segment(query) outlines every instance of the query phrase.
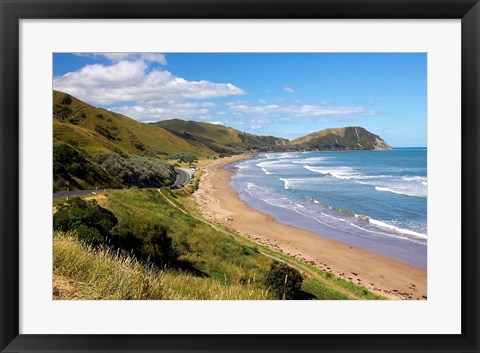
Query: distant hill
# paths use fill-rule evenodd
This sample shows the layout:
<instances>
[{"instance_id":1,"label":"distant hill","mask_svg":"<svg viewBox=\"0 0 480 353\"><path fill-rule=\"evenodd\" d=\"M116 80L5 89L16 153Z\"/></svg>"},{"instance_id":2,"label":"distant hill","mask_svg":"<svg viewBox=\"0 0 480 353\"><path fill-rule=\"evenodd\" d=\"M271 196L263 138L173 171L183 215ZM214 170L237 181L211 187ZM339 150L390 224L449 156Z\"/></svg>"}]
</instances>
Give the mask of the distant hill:
<instances>
[{"instance_id":1,"label":"distant hill","mask_svg":"<svg viewBox=\"0 0 480 353\"><path fill-rule=\"evenodd\" d=\"M361 127L344 127L342 128L331 128L312 133L302 137L292 140L291 143L300 147L306 150L389 150L394 149L386 143L383 139Z\"/></svg>"},{"instance_id":2,"label":"distant hill","mask_svg":"<svg viewBox=\"0 0 480 353\"><path fill-rule=\"evenodd\" d=\"M289 144L289 140L272 136L263 136L242 132L233 128L221 125L202 122L188 121L176 119L165 120L150 124L162 128L186 140L199 142L207 146L214 151L218 153L230 153L241 152L250 149L254 149L263 148L271 146L283 146Z\"/></svg>"}]
</instances>

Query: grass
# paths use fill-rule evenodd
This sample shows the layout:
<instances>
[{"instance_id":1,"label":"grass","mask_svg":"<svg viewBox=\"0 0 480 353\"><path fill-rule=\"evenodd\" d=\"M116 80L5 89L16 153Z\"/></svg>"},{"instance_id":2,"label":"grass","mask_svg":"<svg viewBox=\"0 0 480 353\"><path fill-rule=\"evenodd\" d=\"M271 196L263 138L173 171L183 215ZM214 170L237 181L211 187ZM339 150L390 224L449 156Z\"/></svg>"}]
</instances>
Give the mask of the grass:
<instances>
[{"instance_id":1,"label":"grass","mask_svg":"<svg viewBox=\"0 0 480 353\"><path fill-rule=\"evenodd\" d=\"M230 300L250 300L273 299L272 295L266 290L247 283L243 284L227 284L215 279L192 276L184 273L154 269L128 256L103 248L97 249L84 245L71 234L56 233L53 240L54 252L54 299L120 300L189 300L193 299Z\"/></svg>"},{"instance_id":2,"label":"grass","mask_svg":"<svg viewBox=\"0 0 480 353\"><path fill-rule=\"evenodd\" d=\"M165 189L160 193L155 189L133 189L123 191L107 190L105 197L96 200L103 206L115 213L120 222L151 222L165 227L175 246L181 252L180 262L186 265L182 271L176 268L158 270L123 254L113 252L105 248L95 249L84 245L70 235L56 234L54 240L54 276L59 299L204 299L274 299L264 284L264 278L273 261L282 261L303 272L305 278L298 299L344 300L349 299L383 299L365 288L337 278L332 275L284 254L275 251L227 228L212 224L202 218L194 208L188 193L182 194Z\"/></svg>"}]
</instances>

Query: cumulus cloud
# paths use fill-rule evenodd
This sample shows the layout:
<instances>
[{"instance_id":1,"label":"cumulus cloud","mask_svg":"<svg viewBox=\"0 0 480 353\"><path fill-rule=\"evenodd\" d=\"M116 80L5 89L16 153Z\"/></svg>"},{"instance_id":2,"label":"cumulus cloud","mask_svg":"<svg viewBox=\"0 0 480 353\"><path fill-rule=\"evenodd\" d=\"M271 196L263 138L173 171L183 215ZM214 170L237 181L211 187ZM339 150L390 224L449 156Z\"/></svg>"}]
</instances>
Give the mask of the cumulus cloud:
<instances>
[{"instance_id":1,"label":"cumulus cloud","mask_svg":"<svg viewBox=\"0 0 480 353\"><path fill-rule=\"evenodd\" d=\"M165 54L159 53L123 53L113 52L111 53L75 53L75 55L82 56L97 58L105 58L111 61L116 62L124 60L142 60L148 62L154 62L158 63L162 65L167 65L167 60Z\"/></svg>"},{"instance_id":2,"label":"cumulus cloud","mask_svg":"<svg viewBox=\"0 0 480 353\"><path fill-rule=\"evenodd\" d=\"M230 83L214 83L206 80L196 81L190 81L174 75L167 70L154 69L148 72L146 62L142 60L132 61L122 60L109 65L94 64L85 66L76 71L60 76L54 77L53 83L54 89L67 92L81 99L93 104L108 105L123 102L151 102L181 101L192 99L200 100L207 99L243 95L247 93L243 90Z\"/></svg>"}]
</instances>

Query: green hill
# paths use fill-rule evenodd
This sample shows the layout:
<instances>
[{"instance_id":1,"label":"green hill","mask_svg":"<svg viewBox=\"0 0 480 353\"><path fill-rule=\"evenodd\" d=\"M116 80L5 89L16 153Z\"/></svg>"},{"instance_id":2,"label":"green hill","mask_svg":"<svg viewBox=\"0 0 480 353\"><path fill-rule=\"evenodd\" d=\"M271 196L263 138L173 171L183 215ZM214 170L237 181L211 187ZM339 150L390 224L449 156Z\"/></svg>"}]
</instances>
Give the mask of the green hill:
<instances>
[{"instance_id":1,"label":"green hill","mask_svg":"<svg viewBox=\"0 0 480 353\"><path fill-rule=\"evenodd\" d=\"M100 152L116 152L120 154L150 156L183 152L191 152L202 158L216 153L206 146L198 142L185 140L158 126L142 123L122 115L100 108L96 108L65 93L54 91L53 98L53 133L55 139L69 144L91 155Z\"/></svg>"},{"instance_id":2,"label":"green hill","mask_svg":"<svg viewBox=\"0 0 480 353\"><path fill-rule=\"evenodd\" d=\"M160 127L186 140L198 142L202 143L217 153L232 153L241 152L248 149L255 149L269 146L286 145L290 142L286 139L270 136L260 136L253 134L242 132L233 128L220 125L203 122L187 121L176 119L166 120L153 123L151 125Z\"/></svg>"},{"instance_id":3,"label":"green hill","mask_svg":"<svg viewBox=\"0 0 480 353\"><path fill-rule=\"evenodd\" d=\"M373 134L362 127L344 127L342 128L331 128L316 132L310 134L293 140L291 143L307 150L391 150L393 148L377 135Z\"/></svg>"}]
</instances>

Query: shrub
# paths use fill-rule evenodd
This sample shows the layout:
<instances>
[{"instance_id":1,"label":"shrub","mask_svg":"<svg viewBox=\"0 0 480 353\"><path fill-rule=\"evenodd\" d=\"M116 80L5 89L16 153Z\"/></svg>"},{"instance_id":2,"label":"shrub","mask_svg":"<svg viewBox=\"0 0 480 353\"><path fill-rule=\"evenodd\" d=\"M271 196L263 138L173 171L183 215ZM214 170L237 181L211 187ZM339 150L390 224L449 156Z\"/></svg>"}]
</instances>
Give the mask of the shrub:
<instances>
[{"instance_id":1,"label":"shrub","mask_svg":"<svg viewBox=\"0 0 480 353\"><path fill-rule=\"evenodd\" d=\"M68 95L64 95L61 101L62 106L63 105L70 105L72 102L72 100L70 96Z\"/></svg>"},{"instance_id":2,"label":"shrub","mask_svg":"<svg viewBox=\"0 0 480 353\"><path fill-rule=\"evenodd\" d=\"M116 136L112 134L109 130L99 125L95 125L94 127L95 131L104 137L111 141L115 141L119 140Z\"/></svg>"},{"instance_id":3,"label":"shrub","mask_svg":"<svg viewBox=\"0 0 480 353\"><path fill-rule=\"evenodd\" d=\"M167 233L165 228L157 224L131 221L133 222L124 222L119 225L112 234L112 239L111 243L113 247L121 249L133 255L137 258L159 266L169 265L174 263L179 255L173 244L171 237Z\"/></svg>"},{"instance_id":4,"label":"shrub","mask_svg":"<svg viewBox=\"0 0 480 353\"><path fill-rule=\"evenodd\" d=\"M130 158L125 158L115 153L98 153L95 158L96 162L108 172L113 177L124 185L142 187L159 187L169 185L175 180L176 176L172 166L167 163L156 158L135 156Z\"/></svg>"},{"instance_id":5,"label":"shrub","mask_svg":"<svg viewBox=\"0 0 480 353\"><path fill-rule=\"evenodd\" d=\"M108 210L99 206L96 201L86 201L78 197L67 200L64 204L59 206L57 211L53 217L53 226L54 230L66 232L71 231L76 231L78 238L90 244L97 245L108 242L111 237L111 231L116 225L118 221L114 214Z\"/></svg>"},{"instance_id":6,"label":"shrub","mask_svg":"<svg viewBox=\"0 0 480 353\"><path fill-rule=\"evenodd\" d=\"M272 263L271 267L267 274L265 278L265 283L275 294L279 299L293 299L300 290L303 280L301 273L297 270L285 264Z\"/></svg>"},{"instance_id":7,"label":"shrub","mask_svg":"<svg viewBox=\"0 0 480 353\"><path fill-rule=\"evenodd\" d=\"M68 106L61 104L55 104L53 107L53 115L63 120L67 118L72 112L72 111Z\"/></svg>"}]
</instances>

